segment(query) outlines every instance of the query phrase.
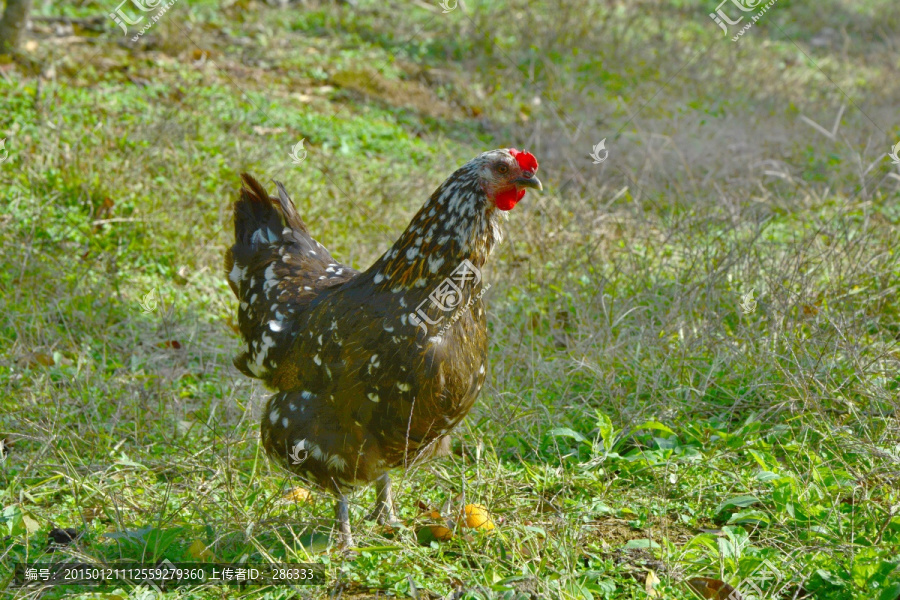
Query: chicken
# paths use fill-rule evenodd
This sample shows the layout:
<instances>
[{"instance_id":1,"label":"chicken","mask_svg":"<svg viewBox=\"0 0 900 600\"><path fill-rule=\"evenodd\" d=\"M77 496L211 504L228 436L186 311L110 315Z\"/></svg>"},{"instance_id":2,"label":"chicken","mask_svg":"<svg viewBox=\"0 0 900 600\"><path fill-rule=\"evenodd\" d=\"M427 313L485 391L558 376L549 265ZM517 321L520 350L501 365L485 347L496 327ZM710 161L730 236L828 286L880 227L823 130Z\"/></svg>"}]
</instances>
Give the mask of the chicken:
<instances>
[{"instance_id":1,"label":"chicken","mask_svg":"<svg viewBox=\"0 0 900 600\"><path fill-rule=\"evenodd\" d=\"M246 348L234 362L239 371L277 391L268 401L261 420L261 441L268 455L286 469L335 494L340 546L353 546L347 492L375 480L378 500L370 518L382 523L395 521L389 469L410 466L447 448L447 434L467 415L483 385L486 373L487 331L480 269L501 239L500 214L513 208L529 188L541 190L535 156L512 148L484 152L458 169L432 194L394 245L363 273L337 262L322 244L313 239L282 184L276 182L278 197L271 197L254 178L244 173L240 197L234 204L235 243L226 253L225 267L229 283L240 304L238 323Z\"/></svg>"}]
</instances>

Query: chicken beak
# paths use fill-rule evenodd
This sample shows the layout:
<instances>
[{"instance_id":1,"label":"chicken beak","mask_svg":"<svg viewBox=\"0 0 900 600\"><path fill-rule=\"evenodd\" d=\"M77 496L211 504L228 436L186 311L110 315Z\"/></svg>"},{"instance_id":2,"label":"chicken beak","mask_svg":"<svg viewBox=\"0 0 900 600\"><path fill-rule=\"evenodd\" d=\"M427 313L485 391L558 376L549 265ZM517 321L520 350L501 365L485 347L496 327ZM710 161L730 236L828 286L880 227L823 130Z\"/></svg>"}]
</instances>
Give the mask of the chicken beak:
<instances>
[{"instance_id":1,"label":"chicken beak","mask_svg":"<svg viewBox=\"0 0 900 600\"><path fill-rule=\"evenodd\" d=\"M517 187L526 188L531 188L542 192L542 184L536 176L532 175L531 177L521 177L513 180Z\"/></svg>"}]
</instances>

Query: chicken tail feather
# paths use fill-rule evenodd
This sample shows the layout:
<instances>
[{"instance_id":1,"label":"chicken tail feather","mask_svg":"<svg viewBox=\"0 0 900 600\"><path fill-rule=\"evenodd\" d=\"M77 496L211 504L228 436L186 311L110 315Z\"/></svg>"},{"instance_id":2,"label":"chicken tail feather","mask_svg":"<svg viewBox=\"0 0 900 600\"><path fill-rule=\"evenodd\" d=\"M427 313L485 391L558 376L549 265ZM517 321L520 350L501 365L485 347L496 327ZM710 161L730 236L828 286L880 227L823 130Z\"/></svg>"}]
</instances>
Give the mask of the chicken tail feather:
<instances>
[{"instance_id":1,"label":"chicken tail feather","mask_svg":"<svg viewBox=\"0 0 900 600\"><path fill-rule=\"evenodd\" d=\"M242 336L247 344L247 350L235 360L236 367L249 376L266 379L272 375L281 354L288 348L295 333L296 317L320 290L344 282L358 272L336 263L326 248L310 236L307 228L282 184L275 181L278 197L270 196L259 182L249 174L242 174L242 187L239 198L234 204L235 243L226 253L224 266L230 287L239 301L238 323Z\"/></svg>"}]
</instances>

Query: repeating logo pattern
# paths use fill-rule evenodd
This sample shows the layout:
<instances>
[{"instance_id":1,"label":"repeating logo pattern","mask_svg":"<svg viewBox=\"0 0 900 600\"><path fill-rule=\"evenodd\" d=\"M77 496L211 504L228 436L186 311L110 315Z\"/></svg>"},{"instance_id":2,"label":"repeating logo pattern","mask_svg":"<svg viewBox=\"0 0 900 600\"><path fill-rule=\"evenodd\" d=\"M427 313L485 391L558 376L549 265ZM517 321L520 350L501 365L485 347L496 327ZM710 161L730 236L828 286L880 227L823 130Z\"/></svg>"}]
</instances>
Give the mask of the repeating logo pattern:
<instances>
[{"instance_id":1,"label":"repeating logo pattern","mask_svg":"<svg viewBox=\"0 0 900 600\"><path fill-rule=\"evenodd\" d=\"M422 328L428 335L428 325L440 325L445 318L442 316L432 320L428 315L424 306L429 303L443 312L450 312L459 307L464 296L462 289L468 285L475 286L481 282L482 275L479 269L466 258L447 278L445 278L431 294L416 307L416 311L409 314L409 319L412 324ZM489 284L476 296L470 299L464 308L468 308L490 288ZM441 329L440 335L459 317L455 315L453 319Z\"/></svg>"},{"instance_id":2,"label":"repeating logo pattern","mask_svg":"<svg viewBox=\"0 0 900 600\"><path fill-rule=\"evenodd\" d=\"M159 299L157 290L154 288L144 295L141 301L139 302L142 312L147 313L152 313L157 311Z\"/></svg>"},{"instance_id":3,"label":"repeating logo pattern","mask_svg":"<svg viewBox=\"0 0 900 600\"><path fill-rule=\"evenodd\" d=\"M301 440L292 447L288 455L292 464L297 465L301 464L307 460L308 456L308 452L305 447L305 440Z\"/></svg>"},{"instance_id":4,"label":"repeating logo pattern","mask_svg":"<svg viewBox=\"0 0 900 600\"><path fill-rule=\"evenodd\" d=\"M756 310L757 306L757 301L753 298L754 289L752 289L743 295L742 296L741 304L740 305L743 312L746 315L752 314Z\"/></svg>"},{"instance_id":5,"label":"repeating logo pattern","mask_svg":"<svg viewBox=\"0 0 900 600\"><path fill-rule=\"evenodd\" d=\"M306 158L309 152L304 148L304 144L305 138L302 138L299 142L292 147L292 151L289 155L293 163L297 165L301 164Z\"/></svg>"},{"instance_id":6,"label":"repeating logo pattern","mask_svg":"<svg viewBox=\"0 0 900 600\"><path fill-rule=\"evenodd\" d=\"M892 149L888 156L892 159L892 163L895 164L900 165L900 142L898 142Z\"/></svg>"},{"instance_id":7,"label":"repeating logo pattern","mask_svg":"<svg viewBox=\"0 0 900 600\"><path fill-rule=\"evenodd\" d=\"M606 138L605 138L598 143L599 144L594 145L590 156L593 160L594 164L600 164L604 162L608 157L609 153L605 146Z\"/></svg>"}]
</instances>

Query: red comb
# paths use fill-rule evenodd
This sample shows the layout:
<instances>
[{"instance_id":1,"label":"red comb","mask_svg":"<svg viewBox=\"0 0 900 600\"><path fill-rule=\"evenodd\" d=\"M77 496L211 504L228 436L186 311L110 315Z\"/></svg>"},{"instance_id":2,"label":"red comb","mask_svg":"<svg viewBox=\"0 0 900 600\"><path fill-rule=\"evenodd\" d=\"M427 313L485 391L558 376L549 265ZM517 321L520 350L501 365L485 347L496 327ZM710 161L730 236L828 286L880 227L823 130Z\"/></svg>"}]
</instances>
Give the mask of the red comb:
<instances>
[{"instance_id":1,"label":"red comb","mask_svg":"<svg viewBox=\"0 0 900 600\"><path fill-rule=\"evenodd\" d=\"M526 151L519 151L514 148L510 148L509 151L511 155L515 158L521 168L526 171L530 171L534 172L538 170L538 163L535 157L530 153Z\"/></svg>"}]
</instances>

